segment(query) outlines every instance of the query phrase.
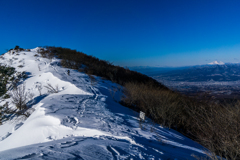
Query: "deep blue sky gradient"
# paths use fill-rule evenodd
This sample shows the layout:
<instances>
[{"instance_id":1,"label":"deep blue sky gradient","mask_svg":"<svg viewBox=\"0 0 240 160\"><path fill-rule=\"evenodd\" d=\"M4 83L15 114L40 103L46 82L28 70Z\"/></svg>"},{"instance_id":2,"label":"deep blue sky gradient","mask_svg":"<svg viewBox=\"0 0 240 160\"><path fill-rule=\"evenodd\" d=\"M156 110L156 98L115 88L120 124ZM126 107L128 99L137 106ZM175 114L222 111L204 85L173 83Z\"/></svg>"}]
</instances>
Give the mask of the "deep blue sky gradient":
<instances>
[{"instance_id":1,"label":"deep blue sky gradient","mask_svg":"<svg viewBox=\"0 0 240 160\"><path fill-rule=\"evenodd\" d=\"M0 53L5 53L7 49L13 48L16 44L23 48L34 48L38 46L60 46L78 50L90 55L113 62L115 64L123 66L179 66L203 64L216 60L227 62L240 62L240 1L203 0L199 1L195 0L125 0L21 0L0 0Z\"/></svg>"}]
</instances>

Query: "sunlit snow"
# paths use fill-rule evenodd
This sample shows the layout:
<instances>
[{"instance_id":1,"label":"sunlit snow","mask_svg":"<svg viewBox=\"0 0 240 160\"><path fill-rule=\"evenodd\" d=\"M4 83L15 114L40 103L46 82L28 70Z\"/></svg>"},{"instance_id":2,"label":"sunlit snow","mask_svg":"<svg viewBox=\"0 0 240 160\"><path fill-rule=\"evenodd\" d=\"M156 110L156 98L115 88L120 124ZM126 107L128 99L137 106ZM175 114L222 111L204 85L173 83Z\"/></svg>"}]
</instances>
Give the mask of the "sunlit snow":
<instances>
[{"instance_id":1,"label":"sunlit snow","mask_svg":"<svg viewBox=\"0 0 240 160\"><path fill-rule=\"evenodd\" d=\"M91 79L86 74L70 69L70 75L67 74L67 68L61 67L60 60L55 58L51 60L41 57L37 52L40 48L36 48L29 51L22 51L17 54L7 53L2 56L0 63L15 67L19 72L26 71L29 76L24 82L28 91L34 94L31 107L35 109L29 118L17 117L4 122L0 127L0 159L64 159L158 159L195 159L193 155L200 157L205 156L206 149L200 145L177 132L171 129L165 128L153 123L148 119L139 126L138 113L117 103L120 99L122 94L122 87L116 84L96 76L96 82L91 82ZM49 94L44 86L48 84L59 87L59 93ZM14 107L10 99L1 99L0 106L8 101L11 107ZM37 88L40 84L43 87L41 96ZM114 95L112 91L116 89L118 90ZM22 69L19 65L23 65Z\"/></svg>"}]
</instances>

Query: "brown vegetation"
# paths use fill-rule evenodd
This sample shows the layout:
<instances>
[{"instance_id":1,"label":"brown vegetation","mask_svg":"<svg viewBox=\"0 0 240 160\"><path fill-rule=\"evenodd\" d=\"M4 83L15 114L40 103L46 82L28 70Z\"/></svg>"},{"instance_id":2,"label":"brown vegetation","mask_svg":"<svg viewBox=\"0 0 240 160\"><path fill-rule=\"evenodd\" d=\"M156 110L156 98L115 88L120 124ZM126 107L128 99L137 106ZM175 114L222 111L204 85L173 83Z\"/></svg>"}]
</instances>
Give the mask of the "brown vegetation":
<instances>
[{"instance_id":1,"label":"brown vegetation","mask_svg":"<svg viewBox=\"0 0 240 160\"><path fill-rule=\"evenodd\" d=\"M151 84L147 84L127 83L125 86L125 96L123 99L123 103L133 108L144 111L148 117L152 118L155 122L175 129L189 137L197 141L210 150L214 155L209 155L212 159L216 159L216 155L223 157L227 159L240 159L240 108L240 102L234 105L228 106L216 104L212 102L201 102L195 99L190 98L171 91L163 90L160 88L154 88Z\"/></svg>"}]
</instances>

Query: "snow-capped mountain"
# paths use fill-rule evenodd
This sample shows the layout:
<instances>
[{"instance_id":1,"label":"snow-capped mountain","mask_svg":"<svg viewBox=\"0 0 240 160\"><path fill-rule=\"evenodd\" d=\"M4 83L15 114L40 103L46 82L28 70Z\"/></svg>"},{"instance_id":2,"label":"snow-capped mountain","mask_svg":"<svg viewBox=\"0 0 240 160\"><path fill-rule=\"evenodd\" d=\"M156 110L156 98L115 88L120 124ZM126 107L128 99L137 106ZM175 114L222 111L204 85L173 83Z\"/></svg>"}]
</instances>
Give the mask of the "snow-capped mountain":
<instances>
[{"instance_id":1,"label":"snow-capped mountain","mask_svg":"<svg viewBox=\"0 0 240 160\"><path fill-rule=\"evenodd\" d=\"M193 155L200 157L205 156L206 149L200 145L177 132L152 123L150 119L139 125L138 113L117 103L122 94L121 89L122 87L116 84L96 76L94 82L84 73L71 69L60 67L60 60L55 58L51 60L43 57L38 53L39 47L28 51L24 50L18 52L13 50L8 52L1 56L0 62L2 65L13 66L19 73L24 71L28 74L28 78L21 82L26 85L26 91L32 95L31 99L28 103L32 110L31 115L27 118L23 116L15 116L4 122L0 127L0 159L86 159L84 160L93 159L93 160L100 159L195 159ZM0 105L8 104L10 108L15 108L11 98L1 98ZM47 87L49 85L56 89L57 93L50 93ZM13 90L8 90L9 95Z\"/></svg>"},{"instance_id":2,"label":"snow-capped mountain","mask_svg":"<svg viewBox=\"0 0 240 160\"><path fill-rule=\"evenodd\" d=\"M221 61L214 61L207 64L212 65L223 65L226 64Z\"/></svg>"}]
</instances>

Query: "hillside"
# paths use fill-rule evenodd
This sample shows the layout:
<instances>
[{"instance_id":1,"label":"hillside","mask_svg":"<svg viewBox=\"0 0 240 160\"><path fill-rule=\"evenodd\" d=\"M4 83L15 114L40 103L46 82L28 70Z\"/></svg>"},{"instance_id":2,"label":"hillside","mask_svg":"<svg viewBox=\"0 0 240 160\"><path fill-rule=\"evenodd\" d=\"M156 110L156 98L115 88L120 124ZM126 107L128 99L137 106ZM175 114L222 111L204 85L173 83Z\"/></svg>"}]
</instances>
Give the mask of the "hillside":
<instances>
[{"instance_id":1,"label":"hillside","mask_svg":"<svg viewBox=\"0 0 240 160\"><path fill-rule=\"evenodd\" d=\"M39 52L40 48L18 51L12 50L1 56L0 63L14 68L18 73L25 72L28 77L20 79L18 86L25 84L25 90L29 95L26 112L31 116L18 115L13 113L9 114L8 118L3 120L2 125L0 125L0 159L195 159L193 155L200 157L205 157L205 148L174 130L162 127L154 123L149 118L142 123L139 122L138 113L130 109L123 106L118 103L122 95L123 87L106 79L95 76L90 76L75 69L70 69L62 67L59 59L54 58L43 58ZM11 98L2 98L0 103L1 107L8 103L8 107L12 110L16 110L16 105L12 102ZM7 94L10 95L14 91L9 82Z\"/></svg>"}]
</instances>

